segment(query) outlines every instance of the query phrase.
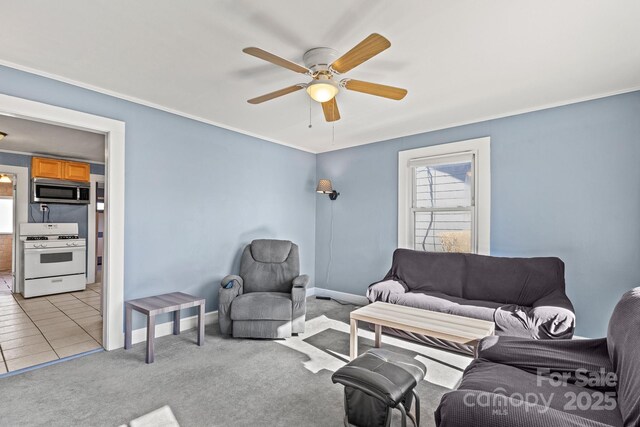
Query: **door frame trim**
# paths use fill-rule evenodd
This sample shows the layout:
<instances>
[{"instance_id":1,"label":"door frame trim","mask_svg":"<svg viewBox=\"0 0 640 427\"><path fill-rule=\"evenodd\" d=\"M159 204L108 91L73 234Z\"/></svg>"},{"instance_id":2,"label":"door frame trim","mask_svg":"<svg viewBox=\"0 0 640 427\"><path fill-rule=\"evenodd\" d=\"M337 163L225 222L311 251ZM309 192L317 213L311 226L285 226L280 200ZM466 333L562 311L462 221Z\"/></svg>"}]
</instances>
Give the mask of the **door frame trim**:
<instances>
[{"instance_id":1,"label":"door frame trim","mask_svg":"<svg viewBox=\"0 0 640 427\"><path fill-rule=\"evenodd\" d=\"M12 174L15 178L13 199L15 204L14 209L14 228L12 238L12 271L13 275L12 292L18 292L19 274L18 268L19 266L18 259L21 255L19 252L19 224L22 222L28 222L29 196L29 171L28 167L20 166L0 165L0 172Z\"/></svg>"},{"instance_id":2,"label":"door frame trim","mask_svg":"<svg viewBox=\"0 0 640 427\"><path fill-rule=\"evenodd\" d=\"M97 252L96 243L97 238L96 233L96 206L97 202L96 197L96 183L104 183L105 179L104 175L90 174L90 203L88 206L88 223L87 246L87 284L95 283L96 273ZM106 241L106 237L102 241Z\"/></svg>"},{"instance_id":3,"label":"door frame trim","mask_svg":"<svg viewBox=\"0 0 640 427\"><path fill-rule=\"evenodd\" d=\"M104 287L103 298L103 345L105 349L111 350L123 347L124 343L123 322L124 280L124 247L125 217L124 213L125 191L125 123L121 121L12 96L0 94L0 114L97 133L105 135L105 156L106 160L105 177L105 230L104 267L103 278Z\"/></svg>"}]
</instances>

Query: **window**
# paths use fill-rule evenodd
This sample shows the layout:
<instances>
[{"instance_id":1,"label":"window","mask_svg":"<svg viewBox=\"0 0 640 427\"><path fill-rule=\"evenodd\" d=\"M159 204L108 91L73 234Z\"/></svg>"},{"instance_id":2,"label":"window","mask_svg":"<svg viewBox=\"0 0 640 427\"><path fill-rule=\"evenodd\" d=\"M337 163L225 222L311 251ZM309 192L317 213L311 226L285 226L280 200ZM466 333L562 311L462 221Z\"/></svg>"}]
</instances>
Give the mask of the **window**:
<instances>
[{"instance_id":1,"label":"window","mask_svg":"<svg viewBox=\"0 0 640 427\"><path fill-rule=\"evenodd\" d=\"M410 160L409 165L411 170L413 194L411 207L413 226L413 249L436 252L471 252L475 246L472 231L474 227L474 215L473 174L474 154L466 153Z\"/></svg>"},{"instance_id":2,"label":"window","mask_svg":"<svg viewBox=\"0 0 640 427\"><path fill-rule=\"evenodd\" d=\"M14 214L13 197L0 197L0 234L13 234L13 225L14 221L13 218Z\"/></svg>"},{"instance_id":3,"label":"window","mask_svg":"<svg viewBox=\"0 0 640 427\"><path fill-rule=\"evenodd\" d=\"M489 161L489 137L472 140L440 145L399 152L399 197L398 246L416 250L436 252L454 252L489 253L490 172Z\"/></svg>"}]
</instances>

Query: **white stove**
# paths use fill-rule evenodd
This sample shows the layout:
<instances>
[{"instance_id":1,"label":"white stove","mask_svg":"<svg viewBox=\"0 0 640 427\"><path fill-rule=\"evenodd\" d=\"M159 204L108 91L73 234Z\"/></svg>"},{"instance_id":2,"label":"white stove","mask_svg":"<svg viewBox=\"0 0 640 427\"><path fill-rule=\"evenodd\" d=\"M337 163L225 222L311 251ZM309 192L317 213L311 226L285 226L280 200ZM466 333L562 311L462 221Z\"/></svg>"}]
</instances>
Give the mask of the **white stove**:
<instances>
[{"instance_id":1,"label":"white stove","mask_svg":"<svg viewBox=\"0 0 640 427\"><path fill-rule=\"evenodd\" d=\"M86 286L86 239L78 237L78 223L22 223L19 232L22 252L21 277L23 282L21 287L22 293L25 298L58 293L84 290Z\"/></svg>"}]
</instances>

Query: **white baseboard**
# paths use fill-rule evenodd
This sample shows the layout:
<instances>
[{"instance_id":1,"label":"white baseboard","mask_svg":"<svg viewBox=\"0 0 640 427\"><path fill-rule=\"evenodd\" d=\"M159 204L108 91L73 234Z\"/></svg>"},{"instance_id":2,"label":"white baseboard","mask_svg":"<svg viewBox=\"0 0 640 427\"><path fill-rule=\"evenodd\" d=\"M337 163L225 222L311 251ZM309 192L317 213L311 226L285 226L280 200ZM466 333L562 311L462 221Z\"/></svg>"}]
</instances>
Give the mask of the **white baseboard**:
<instances>
[{"instance_id":1,"label":"white baseboard","mask_svg":"<svg viewBox=\"0 0 640 427\"><path fill-rule=\"evenodd\" d=\"M357 305L366 305L370 303L365 296L337 291L321 288L314 287L306 289L306 297L317 296L322 296L329 297L333 299ZM172 334L173 322L166 322L156 326L155 337L160 337ZM197 314L186 318L182 318L180 324L181 331L197 328ZM146 337L147 329L145 328L136 329L132 331L132 343L134 344L146 341ZM218 322L218 310L205 313L205 325L213 324ZM574 335L573 339L589 339L585 337Z\"/></svg>"},{"instance_id":2,"label":"white baseboard","mask_svg":"<svg viewBox=\"0 0 640 427\"><path fill-rule=\"evenodd\" d=\"M155 332L155 337L160 337L172 334L173 330L173 321L168 322L156 325ZM196 315L180 319L180 330L184 331L198 327L197 326L197 315ZM146 341L147 329L146 327L143 328L132 330L132 343L134 344ZM218 322L218 310L206 313L205 314L205 325L213 324Z\"/></svg>"},{"instance_id":3,"label":"white baseboard","mask_svg":"<svg viewBox=\"0 0 640 427\"><path fill-rule=\"evenodd\" d=\"M369 302L365 296L347 293L321 288L314 287L306 289L306 297L318 295L333 298L333 299L357 305L367 305ZM173 328L173 322L168 322L156 325L155 332L155 337L160 337L172 334ZM181 318L180 327L181 332L197 327L197 316ZM132 343L134 344L146 341L147 327L132 330ZM205 314L205 325L213 324L218 322L218 314L217 310Z\"/></svg>"},{"instance_id":4,"label":"white baseboard","mask_svg":"<svg viewBox=\"0 0 640 427\"><path fill-rule=\"evenodd\" d=\"M365 296L337 291L328 289L314 287L307 290L307 296L315 295L320 296L329 297L333 299L357 305L365 305L370 304L368 300Z\"/></svg>"}]
</instances>

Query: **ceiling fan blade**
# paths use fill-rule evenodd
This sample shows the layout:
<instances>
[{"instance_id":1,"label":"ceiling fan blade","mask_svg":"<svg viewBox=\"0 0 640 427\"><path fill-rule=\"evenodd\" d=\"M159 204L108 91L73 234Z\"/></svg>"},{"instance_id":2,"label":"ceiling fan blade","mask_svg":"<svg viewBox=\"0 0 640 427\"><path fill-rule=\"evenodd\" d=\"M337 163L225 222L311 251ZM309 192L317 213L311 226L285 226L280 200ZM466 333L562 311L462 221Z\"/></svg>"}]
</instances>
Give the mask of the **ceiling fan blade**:
<instances>
[{"instance_id":1,"label":"ceiling fan blade","mask_svg":"<svg viewBox=\"0 0 640 427\"><path fill-rule=\"evenodd\" d=\"M283 96L296 91L303 89L304 85L295 85L275 91L246 101L251 104L259 104L266 101L279 97Z\"/></svg>"},{"instance_id":2,"label":"ceiling fan blade","mask_svg":"<svg viewBox=\"0 0 640 427\"><path fill-rule=\"evenodd\" d=\"M270 53L259 48L253 47L250 47L243 49L243 52L256 57L272 63L281 67L283 67L299 73L305 74L309 74L310 70L293 62L287 60Z\"/></svg>"},{"instance_id":3,"label":"ceiling fan blade","mask_svg":"<svg viewBox=\"0 0 640 427\"><path fill-rule=\"evenodd\" d=\"M353 48L331 64L331 68L338 73L344 73L352 69L373 57L386 49L390 47L391 43L384 37L377 33L373 33L366 38Z\"/></svg>"},{"instance_id":4,"label":"ceiling fan blade","mask_svg":"<svg viewBox=\"0 0 640 427\"><path fill-rule=\"evenodd\" d=\"M339 120L340 116L335 96L329 101L322 103L322 107L324 114L326 122L331 122Z\"/></svg>"},{"instance_id":5,"label":"ceiling fan blade","mask_svg":"<svg viewBox=\"0 0 640 427\"><path fill-rule=\"evenodd\" d=\"M345 79L343 82L346 89L368 94L387 98L395 100L400 100L404 98L408 92L405 89L373 83L350 79Z\"/></svg>"}]
</instances>

